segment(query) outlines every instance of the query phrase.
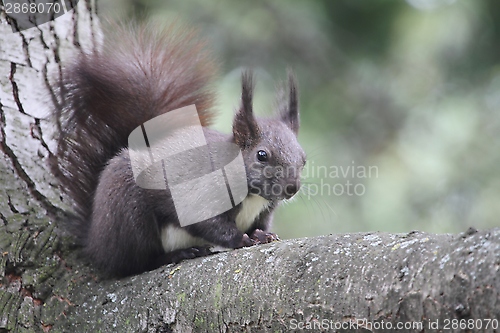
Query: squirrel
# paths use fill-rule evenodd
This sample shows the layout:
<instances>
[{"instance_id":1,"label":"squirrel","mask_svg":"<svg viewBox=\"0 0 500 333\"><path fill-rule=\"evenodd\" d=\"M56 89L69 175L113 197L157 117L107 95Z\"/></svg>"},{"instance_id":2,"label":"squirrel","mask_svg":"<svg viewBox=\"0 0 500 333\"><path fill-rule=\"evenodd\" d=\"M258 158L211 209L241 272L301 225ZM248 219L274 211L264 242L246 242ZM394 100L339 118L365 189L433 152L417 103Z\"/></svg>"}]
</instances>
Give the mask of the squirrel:
<instances>
[{"instance_id":1,"label":"squirrel","mask_svg":"<svg viewBox=\"0 0 500 333\"><path fill-rule=\"evenodd\" d=\"M274 211L281 201L292 198L300 189L300 173L306 161L306 155L297 140L299 125L299 107L296 77L289 71L287 84L282 84L278 92L277 115L272 118L259 118L254 115L253 104L254 79L251 70L242 74L241 104L235 114L231 134L222 134L208 127L216 115L214 108L215 94L212 88L217 66L203 39L199 38L195 30L174 24L166 27L146 26L118 26L105 36L104 42L93 50L80 53L64 66L58 80L58 104L54 109L58 130L57 150L58 168L55 172L63 192L71 199L74 212L67 225L88 258L101 271L112 276L122 277L137 274L186 259L212 254L209 245L235 249L276 240L277 236L269 231ZM166 190L145 189L138 186L134 180L127 139L132 131L145 122L165 113L195 104L207 143L228 142L236 144L240 149L245 167L248 193L242 202L225 212L195 224L180 227L168 185ZM270 167L281 171L269 174Z\"/></svg>"}]
</instances>

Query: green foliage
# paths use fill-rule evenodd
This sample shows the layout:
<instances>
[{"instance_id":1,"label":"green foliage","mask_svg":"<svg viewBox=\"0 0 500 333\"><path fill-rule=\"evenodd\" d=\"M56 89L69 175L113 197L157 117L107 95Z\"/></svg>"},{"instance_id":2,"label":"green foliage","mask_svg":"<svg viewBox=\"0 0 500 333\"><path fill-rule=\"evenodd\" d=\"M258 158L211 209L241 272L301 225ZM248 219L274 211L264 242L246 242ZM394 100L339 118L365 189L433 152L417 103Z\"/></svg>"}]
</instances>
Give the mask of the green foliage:
<instances>
[{"instance_id":1,"label":"green foliage","mask_svg":"<svg viewBox=\"0 0 500 333\"><path fill-rule=\"evenodd\" d=\"M228 132L233 111L238 102L239 74L244 67L255 67L258 73L257 108L265 115L271 108L275 80L284 78L288 65L296 71L300 83L302 124L300 138L309 156L309 177L304 180L304 190L298 198L277 214L275 229L284 238L337 232L378 230L396 232L419 230L431 232L459 232L470 226L485 228L499 225L500 208L500 138L500 42L500 1L441 0L373 1L368 0L316 1L229 1L101 0L101 15L142 18L164 21L178 19L199 26L202 33L208 37L223 66L219 89L221 116L218 126ZM378 174L364 177L358 171L375 166ZM329 168L328 176L312 176L311 170L319 171L323 167ZM348 195L348 181L352 192L357 184L358 194Z\"/></svg>"}]
</instances>

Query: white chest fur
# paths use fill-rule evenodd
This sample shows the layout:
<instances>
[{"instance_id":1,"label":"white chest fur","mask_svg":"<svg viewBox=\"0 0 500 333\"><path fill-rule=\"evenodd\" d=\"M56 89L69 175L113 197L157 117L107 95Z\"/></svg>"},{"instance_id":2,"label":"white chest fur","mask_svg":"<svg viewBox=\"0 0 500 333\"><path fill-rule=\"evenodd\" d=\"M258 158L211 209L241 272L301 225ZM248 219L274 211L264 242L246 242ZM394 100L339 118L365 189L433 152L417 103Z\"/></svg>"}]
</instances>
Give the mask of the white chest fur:
<instances>
[{"instance_id":1,"label":"white chest fur","mask_svg":"<svg viewBox=\"0 0 500 333\"><path fill-rule=\"evenodd\" d=\"M189 233L182 228L172 225L166 225L161 232L161 238L163 247L166 253L179 249L184 249L195 246L199 246L204 244L208 244L208 242L200 238L191 236ZM269 206L269 201L257 195L249 195L241 202L241 208L235 220L237 228L242 232L246 232L261 212Z\"/></svg>"},{"instance_id":2,"label":"white chest fur","mask_svg":"<svg viewBox=\"0 0 500 333\"><path fill-rule=\"evenodd\" d=\"M241 204L241 208L235 220L237 228L242 232L246 232L251 225L261 212L269 206L269 201L265 199L260 196L250 194L243 200Z\"/></svg>"},{"instance_id":3,"label":"white chest fur","mask_svg":"<svg viewBox=\"0 0 500 333\"><path fill-rule=\"evenodd\" d=\"M209 243L202 239L192 236L184 229L177 226L168 225L162 229L161 236L162 244L165 252L170 252L179 249L184 249L189 248L194 246L198 246Z\"/></svg>"}]
</instances>

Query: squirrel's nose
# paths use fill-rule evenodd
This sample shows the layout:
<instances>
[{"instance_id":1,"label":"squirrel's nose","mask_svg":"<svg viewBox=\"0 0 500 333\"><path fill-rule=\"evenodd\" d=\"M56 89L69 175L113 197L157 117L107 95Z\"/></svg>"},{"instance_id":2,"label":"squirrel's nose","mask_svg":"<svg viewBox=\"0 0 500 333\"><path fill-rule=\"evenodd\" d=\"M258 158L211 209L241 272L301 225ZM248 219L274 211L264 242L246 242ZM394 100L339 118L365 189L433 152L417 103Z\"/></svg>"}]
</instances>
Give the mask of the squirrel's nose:
<instances>
[{"instance_id":1,"label":"squirrel's nose","mask_svg":"<svg viewBox=\"0 0 500 333\"><path fill-rule=\"evenodd\" d=\"M296 183L286 185L285 188L285 196L288 200L289 199L295 195L298 191L300 188L300 182L296 182Z\"/></svg>"}]
</instances>

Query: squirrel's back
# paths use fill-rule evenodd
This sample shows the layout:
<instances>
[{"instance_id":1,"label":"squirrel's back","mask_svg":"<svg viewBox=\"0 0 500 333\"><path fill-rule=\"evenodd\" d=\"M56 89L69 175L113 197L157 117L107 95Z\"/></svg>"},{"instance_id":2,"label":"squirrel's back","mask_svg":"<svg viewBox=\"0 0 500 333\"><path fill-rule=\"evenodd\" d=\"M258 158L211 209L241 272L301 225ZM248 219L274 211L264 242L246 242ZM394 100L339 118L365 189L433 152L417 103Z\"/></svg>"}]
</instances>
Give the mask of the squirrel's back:
<instances>
[{"instance_id":1,"label":"squirrel's back","mask_svg":"<svg viewBox=\"0 0 500 333\"><path fill-rule=\"evenodd\" d=\"M83 237L87 234L88 222L92 212L92 199L99 180L99 175L109 160L127 146L128 136L135 128L146 121L166 112L185 106L195 104L203 125L208 125L213 117L214 92L210 89L216 70L216 64L206 48L206 42L198 38L195 31L177 24L165 27L151 26L112 26L103 43L91 52L79 54L73 61L63 68L59 88L59 104L54 113L59 122L58 163L59 167L58 174L62 187L73 201L76 218L69 226L76 235Z\"/></svg>"}]
</instances>

